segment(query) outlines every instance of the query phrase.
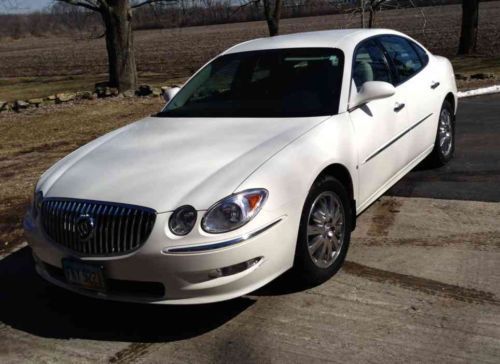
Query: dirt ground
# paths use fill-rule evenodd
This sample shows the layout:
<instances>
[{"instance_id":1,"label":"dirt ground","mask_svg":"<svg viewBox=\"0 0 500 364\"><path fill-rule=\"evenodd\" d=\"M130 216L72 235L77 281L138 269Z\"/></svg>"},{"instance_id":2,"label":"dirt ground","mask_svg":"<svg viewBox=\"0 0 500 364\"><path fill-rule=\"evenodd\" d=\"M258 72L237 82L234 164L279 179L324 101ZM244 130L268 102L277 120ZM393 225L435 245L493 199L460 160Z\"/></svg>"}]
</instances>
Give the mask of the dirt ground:
<instances>
[{"instance_id":1,"label":"dirt ground","mask_svg":"<svg viewBox=\"0 0 500 364\"><path fill-rule=\"evenodd\" d=\"M47 96L56 92L91 89L96 81L106 80L107 63L104 39L63 36L56 37L28 38L15 40L1 39L0 44L0 99L12 100ZM267 36L267 29L264 22L253 22L196 27L135 32L138 69L142 81L157 84L170 84L186 78L212 57L232 45L249 39ZM460 31L461 11L460 4L434 7L385 11L377 16L376 26L396 29L407 33L423 43L433 52L450 57L455 55ZM454 60L456 71L467 73L485 71L500 73L500 1L481 3L480 7L478 56ZM358 27L360 20L348 14L288 19L282 21L281 30L283 34L307 31L353 27Z\"/></svg>"}]
</instances>

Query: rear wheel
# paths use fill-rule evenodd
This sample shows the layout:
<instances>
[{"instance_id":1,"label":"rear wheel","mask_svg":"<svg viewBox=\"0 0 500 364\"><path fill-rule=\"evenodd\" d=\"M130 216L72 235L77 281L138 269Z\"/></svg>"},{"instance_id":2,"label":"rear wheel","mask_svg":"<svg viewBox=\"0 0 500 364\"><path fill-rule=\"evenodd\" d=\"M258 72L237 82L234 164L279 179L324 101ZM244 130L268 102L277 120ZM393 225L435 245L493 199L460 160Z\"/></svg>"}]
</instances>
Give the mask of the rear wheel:
<instances>
[{"instance_id":1,"label":"rear wheel","mask_svg":"<svg viewBox=\"0 0 500 364\"><path fill-rule=\"evenodd\" d=\"M434 148L428 159L432 166L437 167L443 166L449 162L453 158L455 147L455 127L453 117L453 109L451 104L447 101L445 101L440 112L438 127Z\"/></svg>"},{"instance_id":2,"label":"rear wheel","mask_svg":"<svg viewBox=\"0 0 500 364\"><path fill-rule=\"evenodd\" d=\"M302 280L309 284L318 284L325 281L336 273L343 264L349 245L352 223L351 203L345 188L338 180L329 176L319 178L312 187L306 200L301 217L295 262L295 271Z\"/></svg>"}]
</instances>

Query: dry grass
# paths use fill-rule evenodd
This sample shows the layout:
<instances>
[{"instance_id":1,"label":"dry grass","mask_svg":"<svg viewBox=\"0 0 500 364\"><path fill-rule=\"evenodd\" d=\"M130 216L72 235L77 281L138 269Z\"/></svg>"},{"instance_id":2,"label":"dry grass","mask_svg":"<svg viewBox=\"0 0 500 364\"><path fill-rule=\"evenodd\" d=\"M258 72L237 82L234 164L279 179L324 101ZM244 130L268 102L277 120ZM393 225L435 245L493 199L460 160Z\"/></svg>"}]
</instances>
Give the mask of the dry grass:
<instances>
[{"instance_id":1,"label":"dry grass","mask_svg":"<svg viewBox=\"0 0 500 364\"><path fill-rule=\"evenodd\" d=\"M104 39L77 39L69 37L47 37L12 40L4 40L0 45L0 99L26 98L40 96L47 91L50 94L60 91L91 87L95 82L104 80L107 66ZM166 83L173 79L187 77L209 59L224 49L236 43L253 38L267 36L267 29L264 22L253 22L163 30L141 31L135 34L139 73L145 81L159 84ZM422 8L427 20L426 26L419 10L412 9L385 11L378 16L376 26L398 29L411 35L421 41L435 53L450 56L455 55L458 41L461 13L460 5L449 5L436 7ZM500 2L482 3L480 9L479 52L488 57L500 56ZM359 20L348 15L330 15L314 17L287 19L282 21L281 30L283 34L306 31L353 27L359 26ZM457 61L457 65L466 67L467 62ZM482 58L489 68L488 58ZM490 60L496 62L498 58Z\"/></svg>"},{"instance_id":2,"label":"dry grass","mask_svg":"<svg viewBox=\"0 0 500 364\"><path fill-rule=\"evenodd\" d=\"M21 99L25 99L44 97L58 93L62 91L72 91L93 90L95 83L104 80L106 75L96 76L92 76L73 76L33 77L5 78L0 80L0 99L10 101Z\"/></svg>"},{"instance_id":3,"label":"dry grass","mask_svg":"<svg viewBox=\"0 0 500 364\"><path fill-rule=\"evenodd\" d=\"M100 135L159 110L163 104L160 98L122 99L113 99L90 101L36 110L21 114L8 113L0 114L0 253L22 242L21 222L37 179L50 165L73 150Z\"/></svg>"},{"instance_id":4,"label":"dry grass","mask_svg":"<svg viewBox=\"0 0 500 364\"><path fill-rule=\"evenodd\" d=\"M500 76L500 57L468 56L470 57L456 57L452 59L453 64L454 68L457 73L463 73L468 75L480 72L487 72L494 73Z\"/></svg>"},{"instance_id":5,"label":"dry grass","mask_svg":"<svg viewBox=\"0 0 500 364\"><path fill-rule=\"evenodd\" d=\"M0 78L0 100L14 101L15 100L27 100L33 98L41 98L61 92L74 92L79 91L94 90L95 83L104 81L108 78L106 74L100 75L79 75L57 76L26 77ZM148 73L141 75L139 82L156 86L160 86L183 83L186 78L165 80L157 74Z\"/></svg>"}]
</instances>

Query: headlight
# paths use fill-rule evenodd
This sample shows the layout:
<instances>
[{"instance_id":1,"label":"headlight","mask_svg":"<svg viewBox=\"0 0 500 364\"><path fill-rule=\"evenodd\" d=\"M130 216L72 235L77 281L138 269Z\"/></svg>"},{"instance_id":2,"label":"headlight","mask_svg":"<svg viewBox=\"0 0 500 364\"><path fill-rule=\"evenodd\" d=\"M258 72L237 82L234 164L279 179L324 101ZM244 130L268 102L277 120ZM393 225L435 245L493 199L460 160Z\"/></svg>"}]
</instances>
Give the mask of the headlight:
<instances>
[{"instance_id":1,"label":"headlight","mask_svg":"<svg viewBox=\"0 0 500 364\"><path fill-rule=\"evenodd\" d=\"M267 190L263 189L254 189L244 191L228 197L218 202L207 211L202 221L202 229L209 233L222 233L234 230L248 223L259 212L268 196Z\"/></svg>"},{"instance_id":2,"label":"headlight","mask_svg":"<svg viewBox=\"0 0 500 364\"><path fill-rule=\"evenodd\" d=\"M41 209L43 201L43 192L41 191L37 191L39 192L35 192L33 200L33 217L36 218L38 214Z\"/></svg>"},{"instance_id":3,"label":"headlight","mask_svg":"<svg viewBox=\"0 0 500 364\"><path fill-rule=\"evenodd\" d=\"M186 205L178 208L174 211L169 220L169 227L172 232L176 235L181 235L179 236L187 235L192 229L196 222L197 214L196 210L191 206Z\"/></svg>"}]
</instances>

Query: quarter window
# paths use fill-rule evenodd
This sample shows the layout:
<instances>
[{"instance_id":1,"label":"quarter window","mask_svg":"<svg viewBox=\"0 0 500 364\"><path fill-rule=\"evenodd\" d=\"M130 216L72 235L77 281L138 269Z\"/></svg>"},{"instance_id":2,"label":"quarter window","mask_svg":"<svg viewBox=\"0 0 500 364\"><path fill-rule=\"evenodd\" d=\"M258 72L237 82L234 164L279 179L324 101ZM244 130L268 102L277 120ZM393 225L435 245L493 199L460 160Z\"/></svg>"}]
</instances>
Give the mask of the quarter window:
<instances>
[{"instance_id":1,"label":"quarter window","mask_svg":"<svg viewBox=\"0 0 500 364\"><path fill-rule=\"evenodd\" d=\"M380 47L372 40L368 40L361 43L357 48L354 61L353 70L353 79L358 89L367 81L382 81L391 83L391 73L386 59Z\"/></svg>"},{"instance_id":2,"label":"quarter window","mask_svg":"<svg viewBox=\"0 0 500 364\"><path fill-rule=\"evenodd\" d=\"M414 48L418 54L422 62L424 67L428 64L429 58L429 57L426 51L421 47L415 43L410 41L409 41Z\"/></svg>"},{"instance_id":3,"label":"quarter window","mask_svg":"<svg viewBox=\"0 0 500 364\"><path fill-rule=\"evenodd\" d=\"M399 83L402 83L420 71L423 67L422 61L415 50L405 38L394 36L382 36L379 38L381 43L386 50L393 63L399 78Z\"/></svg>"}]
</instances>

